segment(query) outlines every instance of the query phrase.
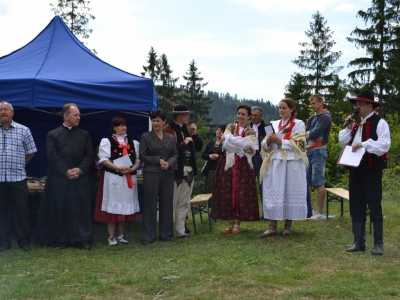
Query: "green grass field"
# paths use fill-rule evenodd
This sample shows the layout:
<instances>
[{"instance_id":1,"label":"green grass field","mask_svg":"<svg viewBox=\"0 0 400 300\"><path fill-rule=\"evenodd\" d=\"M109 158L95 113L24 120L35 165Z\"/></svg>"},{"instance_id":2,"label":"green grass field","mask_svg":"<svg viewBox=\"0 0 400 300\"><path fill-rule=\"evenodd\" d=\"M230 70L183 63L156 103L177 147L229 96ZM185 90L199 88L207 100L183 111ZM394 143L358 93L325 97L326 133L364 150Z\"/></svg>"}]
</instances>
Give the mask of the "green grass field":
<instances>
[{"instance_id":1,"label":"green grass field","mask_svg":"<svg viewBox=\"0 0 400 300\"><path fill-rule=\"evenodd\" d=\"M260 240L258 235L268 227L267 221L242 223L242 233L238 235L222 235L218 232L227 225L222 221L213 222L213 232L209 231L207 221L200 225L198 216L198 234L189 239L177 240L168 243L158 242L149 246L140 245L139 223L133 223L126 235L131 244L108 247L106 231L103 225L96 223L94 227L95 241L92 252L71 248L61 251L56 248L42 248L35 245L30 253L19 250L14 243L11 250L0 253L0 299L400 299L400 240L399 236L400 212L397 189L393 188L385 193L383 204L385 216L384 229L385 254L381 257L372 256L373 236L367 232L367 252L348 254L345 249L352 244L351 221L346 202L344 218L318 221L310 220L293 222L293 236L289 238L282 237L283 223L278 223L279 235ZM330 204L330 213L340 217L340 204ZM187 222L192 230L191 218Z\"/></svg>"}]
</instances>

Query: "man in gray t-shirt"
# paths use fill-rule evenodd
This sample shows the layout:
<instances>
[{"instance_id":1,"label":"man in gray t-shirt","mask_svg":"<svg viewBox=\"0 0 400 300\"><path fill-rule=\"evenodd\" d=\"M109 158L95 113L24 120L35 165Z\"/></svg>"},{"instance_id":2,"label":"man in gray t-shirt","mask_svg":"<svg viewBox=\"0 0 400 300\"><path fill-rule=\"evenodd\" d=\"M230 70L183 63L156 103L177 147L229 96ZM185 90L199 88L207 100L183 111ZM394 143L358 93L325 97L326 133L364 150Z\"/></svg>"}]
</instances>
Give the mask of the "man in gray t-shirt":
<instances>
[{"instance_id":1,"label":"man in gray t-shirt","mask_svg":"<svg viewBox=\"0 0 400 300\"><path fill-rule=\"evenodd\" d=\"M313 215L311 219L325 219L323 212L323 208L325 196L324 178L325 172L325 167L328 154L327 149L327 144L329 141L330 133L332 125L332 120L329 111L323 108L324 100L320 95L314 93L309 99L312 108L315 113L308 120L306 125L307 141L307 155L309 162L307 173L307 180L309 191L311 197L311 186L316 187L317 192L318 208L317 212Z\"/></svg>"}]
</instances>

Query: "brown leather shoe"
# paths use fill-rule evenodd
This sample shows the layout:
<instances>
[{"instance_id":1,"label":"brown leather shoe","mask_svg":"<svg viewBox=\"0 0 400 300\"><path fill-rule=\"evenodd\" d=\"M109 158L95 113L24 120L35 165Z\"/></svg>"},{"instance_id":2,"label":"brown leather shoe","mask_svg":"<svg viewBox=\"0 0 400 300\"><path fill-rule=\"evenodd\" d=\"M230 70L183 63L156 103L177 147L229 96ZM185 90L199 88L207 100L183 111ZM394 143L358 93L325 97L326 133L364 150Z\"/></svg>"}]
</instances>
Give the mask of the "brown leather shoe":
<instances>
[{"instance_id":1,"label":"brown leather shoe","mask_svg":"<svg viewBox=\"0 0 400 300\"><path fill-rule=\"evenodd\" d=\"M240 234L240 223L242 223L238 220L236 220L235 219L233 228L231 232L233 234Z\"/></svg>"},{"instance_id":2,"label":"brown leather shoe","mask_svg":"<svg viewBox=\"0 0 400 300\"><path fill-rule=\"evenodd\" d=\"M233 228L231 232L233 234L240 234L240 229L237 228Z\"/></svg>"},{"instance_id":3,"label":"brown leather shoe","mask_svg":"<svg viewBox=\"0 0 400 300\"><path fill-rule=\"evenodd\" d=\"M221 234L228 234L232 233L232 229L234 228L228 228L230 227L223 229L221 232Z\"/></svg>"},{"instance_id":4,"label":"brown leather shoe","mask_svg":"<svg viewBox=\"0 0 400 300\"><path fill-rule=\"evenodd\" d=\"M271 236L277 235L277 231L275 230L268 229L260 235L260 238L265 238Z\"/></svg>"}]
</instances>

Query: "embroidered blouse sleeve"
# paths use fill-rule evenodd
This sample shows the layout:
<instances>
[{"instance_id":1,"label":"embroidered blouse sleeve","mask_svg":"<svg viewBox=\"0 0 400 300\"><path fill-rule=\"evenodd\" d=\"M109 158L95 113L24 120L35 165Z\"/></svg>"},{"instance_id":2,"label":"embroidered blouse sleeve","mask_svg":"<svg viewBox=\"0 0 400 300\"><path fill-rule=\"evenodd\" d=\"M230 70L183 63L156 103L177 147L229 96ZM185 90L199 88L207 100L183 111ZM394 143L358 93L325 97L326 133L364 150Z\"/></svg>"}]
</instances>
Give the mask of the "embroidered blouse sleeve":
<instances>
[{"instance_id":1,"label":"embroidered blouse sleeve","mask_svg":"<svg viewBox=\"0 0 400 300\"><path fill-rule=\"evenodd\" d=\"M251 143L248 139L241 137L235 137L231 134L225 137L224 148L229 152L235 152L240 150L247 149L251 147Z\"/></svg>"},{"instance_id":2,"label":"embroidered blouse sleeve","mask_svg":"<svg viewBox=\"0 0 400 300\"><path fill-rule=\"evenodd\" d=\"M103 138L100 143L99 148L99 153L98 155L99 159L99 163L101 163L104 161L109 160L109 159L111 156L111 145L108 139L109 138Z\"/></svg>"},{"instance_id":3,"label":"embroidered blouse sleeve","mask_svg":"<svg viewBox=\"0 0 400 300\"><path fill-rule=\"evenodd\" d=\"M292 131L291 136L292 136L298 132L301 131L305 131L305 125L303 121L301 120L295 119L295 123L296 123ZM293 151L293 148L289 140L282 139L282 146L281 148L289 151Z\"/></svg>"},{"instance_id":4,"label":"embroidered blouse sleeve","mask_svg":"<svg viewBox=\"0 0 400 300\"><path fill-rule=\"evenodd\" d=\"M386 121L382 119L381 118L377 126L377 131L378 139L375 141L371 139L366 140L368 141L362 142L362 143L367 152L370 153L380 156L388 152L390 148L391 143L390 134L390 130L388 125Z\"/></svg>"},{"instance_id":5,"label":"embroidered blouse sleeve","mask_svg":"<svg viewBox=\"0 0 400 300\"><path fill-rule=\"evenodd\" d=\"M261 143L262 146L264 150L270 150L271 146L273 143L272 143L268 146L267 142L267 138L265 138Z\"/></svg>"}]
</instances>

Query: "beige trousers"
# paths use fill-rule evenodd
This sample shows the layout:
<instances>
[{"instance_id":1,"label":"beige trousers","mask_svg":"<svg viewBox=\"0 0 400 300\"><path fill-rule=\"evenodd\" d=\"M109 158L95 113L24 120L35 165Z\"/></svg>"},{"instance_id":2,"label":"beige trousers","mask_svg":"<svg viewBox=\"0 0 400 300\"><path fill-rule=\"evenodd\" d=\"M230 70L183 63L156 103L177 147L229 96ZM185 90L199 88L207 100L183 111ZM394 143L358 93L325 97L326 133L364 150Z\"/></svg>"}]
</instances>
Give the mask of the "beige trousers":
<instances>
[{"instance_id":1,"label":"beige trousers","mask_svg":"<svg viewBox=\"0 0 400 300\"><path fill-rule=\"evenodd\" d=\"M188 213L190 205L190 199L193 189L194 179L190 186L184 180L178 187L175 180L174 185L173 208L175 213L175 223L176 237L179 237L185 235L185 225L186 217ZM188 172L192 172L192 167L188 166L184 166L184 176L188 176Z\"/></svg>"}]
</instances>

